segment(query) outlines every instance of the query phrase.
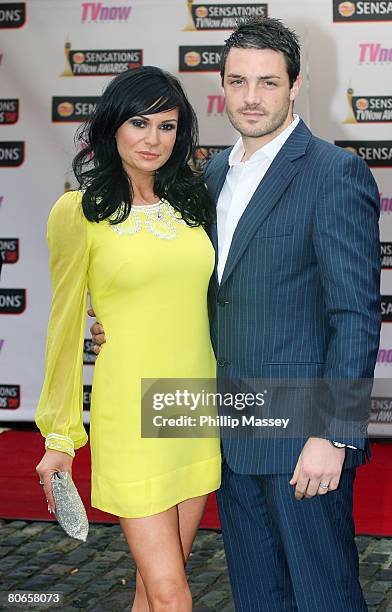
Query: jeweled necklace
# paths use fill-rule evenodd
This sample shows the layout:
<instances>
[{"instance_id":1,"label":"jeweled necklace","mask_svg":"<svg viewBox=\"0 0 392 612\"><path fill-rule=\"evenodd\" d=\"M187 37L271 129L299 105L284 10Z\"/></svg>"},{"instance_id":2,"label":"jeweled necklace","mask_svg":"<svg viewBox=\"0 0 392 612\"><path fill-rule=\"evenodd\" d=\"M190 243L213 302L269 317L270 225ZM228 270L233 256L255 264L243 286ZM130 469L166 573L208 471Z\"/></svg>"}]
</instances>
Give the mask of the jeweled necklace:
<instances>
[{"instance_id":1,"label":"jeweled necklace","mask_svg":"<svg viewBox=\"0 0 392 612\"><path fill-rule=\"evenodd\" d=\"M184 220L177 215L179 214L166 200L161 199L157 204L135 206L131 208L129 217L123 222L119 224L111 225L112 229L119 235L133 235L141 231L143 224L140 213L144 212L144 224L148 231L157 237L162 239L173 240L177 235L177 230L174 223L185 224Z\"/></svg>"}]
</instances>

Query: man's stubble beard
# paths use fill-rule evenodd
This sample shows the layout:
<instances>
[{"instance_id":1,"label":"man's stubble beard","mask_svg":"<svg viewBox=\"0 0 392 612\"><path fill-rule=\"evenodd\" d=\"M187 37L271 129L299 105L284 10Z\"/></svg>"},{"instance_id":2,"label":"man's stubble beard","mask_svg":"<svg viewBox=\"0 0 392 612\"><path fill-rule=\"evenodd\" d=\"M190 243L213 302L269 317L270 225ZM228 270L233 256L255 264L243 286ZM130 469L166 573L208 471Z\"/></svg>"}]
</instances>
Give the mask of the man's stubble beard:
<instances>
[{"instance_id":1,"label":"man's stubble beard","mask_svg":"<svg viewBox=\"0 0 392 612\"><path fill-rule=\"evenodd\" d=\"M244 128L240 119L238 120L236 115L231 113L227 108L227 113L229 120L235 129L243 136L250 138L259 138L263 136L269 135L279 130L286 120L290 110L290 100L288 97L287 103L279 112L268 118L266 124L262 127L257 126ZM257 111L257 109L248 108L250 109L242 109L242 111L247 110L251 112L252 110Z\"/></svg>"}]
</instances>

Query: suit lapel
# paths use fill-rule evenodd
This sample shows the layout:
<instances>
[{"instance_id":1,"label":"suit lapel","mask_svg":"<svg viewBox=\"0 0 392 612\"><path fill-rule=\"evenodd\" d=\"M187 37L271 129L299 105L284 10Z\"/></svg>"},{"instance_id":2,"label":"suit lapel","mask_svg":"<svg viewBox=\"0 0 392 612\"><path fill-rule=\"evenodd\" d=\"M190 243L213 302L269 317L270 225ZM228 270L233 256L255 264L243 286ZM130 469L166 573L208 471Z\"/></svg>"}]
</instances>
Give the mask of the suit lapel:
<instances>
[{"instance_id":1,"label":"suit lapel","mask_svg":"<svg viewBox=\"0 0 392 612\"><path fill-rule=\"evenodd\" d=\"M206 179L208 183L210 195L215 207L217 206L219 195L223 187L229 167L228 160L230 153L233 147L231 147L224 151L224 155L222 155L222 161L210 179L208 171L206 174ZM208 233L215 250L215 266L214 273L216 282L218 282L217 270L218 258L218 243L217 222L215 217L215 221L209 227Z\"/></svg>"},{"instance_id":2,"label":"suit lapel","mask_svg":"<svg viewBox=\"0 0 392 612\"><path fill-rule=\"evenodd\" d=\"M222 277L221 282L221 286L226 281L246 249L254 233L267 217L278 201L298 171L290 161L281 156L278 163L273 162L263 179L258 186L247 206L239 221L233 236Z\"/></svg>"},{"instance_id":3,"label":"suit lapel","mask_svg":"<svg viewBox=\"0 0 392 612\"><path fill-rule=\"evenodd\" d=\"M214 275L217 282L218 280L217 272L218 258L218 246L217 225L216 220L210 225L208 233L211 241L213 245L215 254L215 258Z\"/></svg>"},{"instance_id":4,"label":"suit lapel","mask_svg":"<svg viewBox=\"0 0 392 612\"><path fill-rule=\"evenodd\" d=\"M211 175L211 179L207 179L209 186L210 195L216 207L219 195L223 187L229 167L228 163L228 159L233 146L224 151L219 167L215 170L213 175ZM209 172L206 170L206 177L209 177Z\"/></svg>"},{"instance_id":5,"label":"suit lapel","mask_svg":"<svg viewBox=\"0 0 392 612\"><path fill-rule=\"evenodd\" d=\"M248 246L249 242L258 228L268 216L300 169L301 164L294 164L294 160L304 155L311 133L301 120L297 127L278 153L253 195L241 217L234 233L220 285L224 283L230 275Z\"/></svg>"}]
</instances>

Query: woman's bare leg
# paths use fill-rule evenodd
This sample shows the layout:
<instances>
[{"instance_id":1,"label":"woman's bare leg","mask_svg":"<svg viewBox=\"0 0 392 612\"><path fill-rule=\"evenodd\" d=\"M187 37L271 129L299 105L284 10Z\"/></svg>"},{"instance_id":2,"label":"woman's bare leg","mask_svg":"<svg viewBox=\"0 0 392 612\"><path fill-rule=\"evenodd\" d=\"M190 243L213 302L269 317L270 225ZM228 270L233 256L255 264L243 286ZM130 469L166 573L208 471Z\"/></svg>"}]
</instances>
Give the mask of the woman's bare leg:
<instances>
[{"instance_id":1,"label":"woman's bare leg","mask_svg":"<svg viewBox=\"0 0 392 612\"><path fill-rule=\"evenodd\" d=\"M191 551L194 539L207 502L207 494L199 497L190 499L180 503L177 507L178 511L178 526L183 559L184 565ZM138 568L136 576L136 591L132 609L132 612L151 612L152 608L149 605L145 586ZM121 521L134 520L136 519L120 519L121 526L124 526Z\"/></svg>"},{"instance_id":2,"label":"woman's bare leg","mask_svg":"<svg viewBox=\"0 0 392 612\"><path fill-rule=\"evenodd\" d=\"M145 586L146 593L151 612L192 612L192 599L185 575L178 517L178 510L176 506L161 513L142 518L119 518L132 555L136 563Z\"/></svg>"},{"instance_id":3,"label":"woman's bare leg","mask_svg":"<svg viewBox=\"0 0 392 612\"><path fill-rule=\"evenodd\" d=\"M187 500L178 504L179 520L180 536L183 552L184 564L185 564L190 554L197 531L204 512L208 497L208 495L205 495Z\"/></svg>"}]
</instances>

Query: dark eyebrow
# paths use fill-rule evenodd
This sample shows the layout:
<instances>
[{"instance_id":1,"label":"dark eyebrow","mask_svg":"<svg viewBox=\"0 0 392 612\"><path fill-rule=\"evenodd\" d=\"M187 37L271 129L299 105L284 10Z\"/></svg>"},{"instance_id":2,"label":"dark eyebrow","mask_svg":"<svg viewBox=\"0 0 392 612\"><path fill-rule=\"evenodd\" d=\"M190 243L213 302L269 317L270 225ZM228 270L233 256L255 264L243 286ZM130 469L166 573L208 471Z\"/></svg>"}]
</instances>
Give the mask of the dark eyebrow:
<instances>
[{"instance_id":1,"label":"dark eyebrow","mask_svg":"<svg viewBox=\"0 0 392 612\"><path fill-rule=\"evenodd\" d=\"M161 122L164 123L169 122L173 122L178 123L178 120L175 118L168 118L170 119L165 119ZM140 115L136 115L133 117L139 117L148 122L150 121L148 117L146 116Z\"/></svg>"},{"instance_id":2,"label":"dark eyebrow","mask_svg":"<svg viewBox=\"0 0 392 612\"><path fill-rule=\"evenodd\" d=\"M281 77L277 75L268 75L264 76L260 76L257 78L261 80L276 79L280 79ZM242 75L238 74L232 74L232 73L227 75L228 78L246 78Z\"/></svg>"}]
</instances>

